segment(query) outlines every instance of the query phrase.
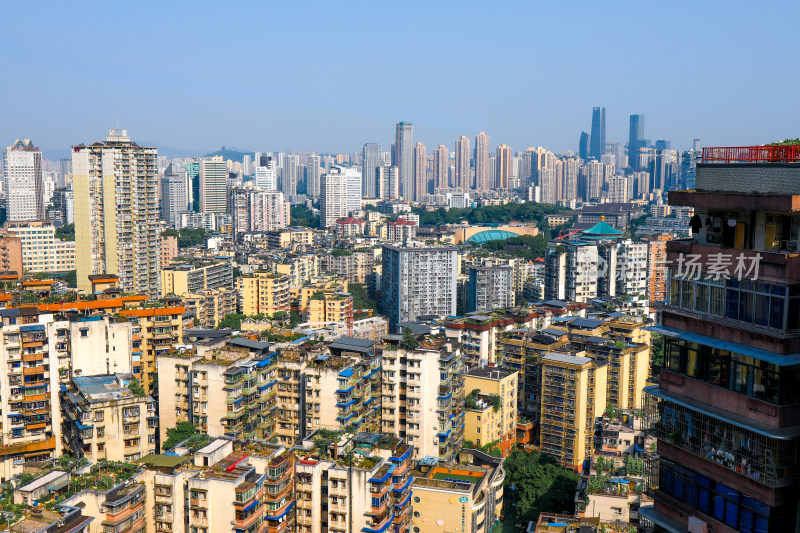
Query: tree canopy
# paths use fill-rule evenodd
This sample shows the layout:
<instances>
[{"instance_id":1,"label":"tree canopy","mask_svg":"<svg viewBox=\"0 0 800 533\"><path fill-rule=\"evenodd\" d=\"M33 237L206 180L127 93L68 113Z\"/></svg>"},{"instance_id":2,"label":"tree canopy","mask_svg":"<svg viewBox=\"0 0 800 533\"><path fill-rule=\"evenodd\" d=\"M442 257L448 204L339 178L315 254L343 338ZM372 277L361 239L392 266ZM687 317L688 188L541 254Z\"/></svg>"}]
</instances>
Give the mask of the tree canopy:
<instances>
[{"instance_id":1,"label":"tree canopy","mask_svg":"<svg viewBox=\"0 0 800 533\"><path fill-rule=\"evenodd\" d=\"M348 283L348 291L350 294L353 301L353 305L355 309L370 309L377 310L377 303L371 298L369 296L365 286L359 283Z\"/></svg>"},{"instance_id":2,"label":"tree canopy","mask_svg":"<svg viewBox=\"0 0 800 533\"><path fill-rule=\"evenodd\" d=\"M545 218L546 214L562 213L570 210L554 205L531 202L521 203L511 202L503 205L472 208L454 208L448 209L442 208L432 211L425 211L419 208L411 209L420 216L420 225L432 225L457 224L464 220L472 224L489 223L508 223L512 221L525 222L537 222L540 228L548 228Z\"/></svg>"},{"instance_id":3,"label":"tree canopy","mask_svg":"<svg viewBox=\"0 0 800 533\"><path fill-rule=\"evenodd\" d=\"M510 239L489 241L483 244L483 248L495 252L504 252L497 255L508 255L521 258L527 260L543 257L547 248L547 239L541 235L534 236L528 235L521 235L521 236L509 238Z\"/></svg>"},{"instance_id":4,"label":"tree canopy","mask_svg":"<svg viewBox=\"0 0 800 533\"><path fill-rule=\"evenodd\" d=\"M202 228L195 229L189 228L183 228L179 230L169 229L162 232L162 236L174 236L178 238L178 248L186 248L198 245L199 244L204 244L209 233L209 232Z\"/></svg>"},{"instance_id":5,"label":"tree canopy","mask_svg":"<svg viewBox=\"0 0 800 533\"><path fill-rule=\"evenodd\" d=\"M579 476L572 471L560 467L554 458L539 452L527 453L521 450L514 450L505 462L504 466L506 473L504 497L511 500L517 512L518 519L524 523L531 520L537 520L540 512L565 513L572 514L574 510L574 498Z\"/></svg>"},{"instance_id":6,"label":"tree canopy","mask_svg":"<svg viewBox=\"0 0 800 533\"><path fill-rule=\"evenodd\" d=\"M68 224L55 229L55 237L65 241L75 241L75 227L74 223Z\"/></svg>"},{"instance_id":7,"label":"tree canopy","mask_svg":"<svg viewBox=\"0 0 800 533\"><path fill-rule=\"evenodd\" d=\"M169 450L181 442L193 436L198 433L195 427L189 422L178 422L175 427L167 429L167 440L162 445L162 450Z\"/></svg>"},{"instance_id":8,"label":"tree canopy","mask_svg":"<svg viewBox=\"0 0 800 533\"><path fill-rule=\"evenodd\" d=\"M228 329L239 330L241 327L241 323L242 319L246 318L246 315L235 313L224 316L220 321L218 325L218 329Z\"/></svg>"},{"instance_id":9,"label":"tree canopy","mask_svg":"<svg viewBox=\"0 0 800 533\"><path fill-rule=\"evenodd\" d=\"M315 228L320 227L320 217L313 214L313 211L306 206L301 204L301 205L292 206L290 211L291 225L294 226L301 226Z\"/></svg>"}]
</instances>

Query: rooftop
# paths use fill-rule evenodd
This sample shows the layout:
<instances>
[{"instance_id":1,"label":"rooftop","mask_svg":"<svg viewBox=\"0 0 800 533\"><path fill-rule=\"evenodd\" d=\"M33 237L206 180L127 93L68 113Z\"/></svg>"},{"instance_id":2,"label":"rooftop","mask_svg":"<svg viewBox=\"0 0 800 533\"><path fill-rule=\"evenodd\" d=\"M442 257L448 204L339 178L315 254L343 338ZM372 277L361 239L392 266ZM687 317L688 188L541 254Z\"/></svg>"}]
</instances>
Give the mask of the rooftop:
<instances>
[{"instance_id":1,"label":"rooftop","mask_svg":"<svg viewBox=\"0 0 800 533\"><path fill-rule=\"evenodd\" d=\"M80 393L88 397L90 401L105 401L123 398L130 398L134 397L134 393L126 385L136 379L132 374L115 374L113 375L99 375L73 378L73 384Z\"/></svg>"},{"instance_id":2,"label":"rooftop","mask_svg":"<svg viewBox=\"0 0 800 533\"><path fill-rule=\"evenodd\" d=\"M516 371L501 367L483 367L481 368L473 368L465 373L466 376L478 377L478 378L495 380L499 381L507 377L512 374L516 373Z\"/></svg>"}]
</instances>

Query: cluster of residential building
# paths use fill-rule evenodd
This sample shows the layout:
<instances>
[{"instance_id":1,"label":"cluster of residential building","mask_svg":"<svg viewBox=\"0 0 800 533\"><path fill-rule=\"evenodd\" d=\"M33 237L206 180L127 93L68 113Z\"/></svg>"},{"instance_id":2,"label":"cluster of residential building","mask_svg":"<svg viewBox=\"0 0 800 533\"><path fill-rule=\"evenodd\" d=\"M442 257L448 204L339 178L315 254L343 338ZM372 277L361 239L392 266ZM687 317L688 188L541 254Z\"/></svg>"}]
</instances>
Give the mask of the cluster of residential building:
<instances>
[{"instance_id":1,"label":"cluster of residential building","mask_svg":"<svg viewBox=\"0 0 800 533\"><path fill-rule=\"evenodd\" d=\"M680 164L667 145L650 150L640 138L625 176L615 171L624 156L613 150L587 157L556 156L540 148L514 158L501 146L488 173L488 137L480 138L480 161L470 164L467 138L460 138L452 171L442 146L431 160L411 139L411 124L400 123L394 159L367 145L361 158L324 158L311 153L255 154L252 180L244 180L219 156L162 162L154 148L138 146L123 130L113 130L104 142L73 147L68 183L44 195L41 155L29 140L19 140L3 155L7 221L0 235L0 432L0 481L13 483L28 510L16 519L18 531L214 531L259 532L306 531L487 532L502 515L503 460L513 449L540 450L581 475L574 516L545 514L531 531L638 524L643 531L773 531L797 521L798 441L795 386L800 309L793 260L800 245L796 149L775 147L695 150ZM526 186L529 199L578 208L548 215L542 223L420 225L420 210L513 202ZM524 259L511 248L493 253L478 245L492 240L539 235L546 225L554 229L541 258ZM135 465L124 483L96 477L109 463ZM187 235L163 230L203 229L202 243L186 246ZM56 238L57 227L75 221L75 241ZM196 432L184 443L170 442L173 427ZM93 486L61 499L72 479ZM291 227L291 210L320 223ZM63 455L84 463L60 471L57 459ZM691 183L691 191L671 191L666 204L660 191ZM663 363L654 366L653 331ZM61 280L74 269L77 289ZM33 505L50 497L59 507Z\"/></svg>"}]
</instances>

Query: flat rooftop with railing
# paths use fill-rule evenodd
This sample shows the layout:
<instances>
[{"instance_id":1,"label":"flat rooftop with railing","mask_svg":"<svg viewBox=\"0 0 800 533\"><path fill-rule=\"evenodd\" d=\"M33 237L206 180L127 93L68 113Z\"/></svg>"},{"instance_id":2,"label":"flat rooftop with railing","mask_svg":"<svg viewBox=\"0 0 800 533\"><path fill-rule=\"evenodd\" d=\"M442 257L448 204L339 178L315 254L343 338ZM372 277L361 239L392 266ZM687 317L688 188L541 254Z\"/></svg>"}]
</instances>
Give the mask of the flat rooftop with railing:
<instances>
[{"instance_id":1,"label":"flat rooftop with railing","mask_svg":"<svg viewBox=\"0 0 800 533\"><path fill-rule=\"evenodd\" d=\"M697 165L696 180L696 191L678 191L678 195L699 195L712 192L738 195L786 197L800 195L800 145L780 145L776 146L710 147L703 148L702 156ZM677 203L670 192L670 205L686 205L698 207L697 199L684 198L688 203Z\"/></svg>"}]
</instances>

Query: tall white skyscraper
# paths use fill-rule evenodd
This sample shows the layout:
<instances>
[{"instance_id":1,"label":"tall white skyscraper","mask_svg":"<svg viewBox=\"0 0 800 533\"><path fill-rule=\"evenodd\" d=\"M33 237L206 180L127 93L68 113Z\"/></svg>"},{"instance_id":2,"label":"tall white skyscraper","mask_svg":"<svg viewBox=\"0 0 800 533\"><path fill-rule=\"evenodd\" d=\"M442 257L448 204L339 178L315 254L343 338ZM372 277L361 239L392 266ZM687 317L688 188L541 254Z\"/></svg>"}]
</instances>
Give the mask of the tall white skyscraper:
<instances>
[{"instance_id":1,"label":"tall white skyscraper","mask_svg":"<svg viewBox=\"0 0 800 533\"><path fill-rule=\"evenodd\" d=\"M170 173L166 173L160 178L161 198L161 220L165 221L172 224L179 213L184 213L188 211L188 190L186 172L176 174Z\"/></svg>"},{"instance_id":2,"label":"tall white skyscraper","mask_svg":"<svg viewBox=\"0 0 800 533\"><path fill-rule=\"evenodd\" d=\"M434 149L433 156L433 188L435 194L437 189L443 188L447 188L449 184L450 152L446 146L440 145L438 148Z\"/></svg>"},{"instance_id":3,"label":"tall white skyscraper","mask_svg":"<svg viewBox=\"0 0 800 533\"><path fill-rule=\"evenodd\" d=\"M475 166L475 189L482 191L486 191L491 188L492 178L489 173L489 145L490 137L481 131L476 137Z\"/></svg>"},{"instance_id":4,"label":"tall white skyscraper","mask_svg":"<svg viewBox=\"0 0 800 533\"><path fill-rule=\"evenodd\" d=\"M280 190L288 197L296 196L297 192L299 163L299 156L292 154L279 153L280 182Z\"/></svg>"},{"instance_id":5,"label":"tall white skyscraper","mask_svg":"<svg viewBox=\"0 0 800 533\"><path fill-rule=\"evenodd\" d=\"M413 197L413 145L412 141L413 133L413 124L406 122L400 122L396 125L395 152L393 163L398 168L400 183L400 195L409 200Z\"/></svg>"},{"instance_id":6,"label":"tall white skyscraper","mask_svg":"<svg viewBox=\"0 0 800 533\"><path fill-rule=\"evenodd\" d=\"M265 190L276 190L276 167L274 158L268 155L262 154L257 154L257 157L255 171L255 186Z\"/></svg>"},{"instance_id":7,"label":"tall white skyscraper","mask_svg":"<svg viewBox=\"0 0 800 533\"><path fill-rule=\"evenodd\" d=\"M38 148L34 147L30 139L17 139L13 145L5 149L3 162L4 176L4 186L7 198L7 219L11 221L44 220L42 155Z\"/></svg>"},{"instance_id":8,"label":"tall white skyscraper","mask_svg":"<svg viewBox=\"0 0 800 533\"><path fill-rule=\"evenodd\" d=\"M361 204L361 173L356 169L337 166L332 166L329 171L321 176L321 210L320 225L325 228L333 226L338 219L345 218L351 213L360 210Z\"/></svg>"},{"instance_id":9,"label":"tall white skyscraper","mask_svg":"<svg viewBox=\"0 0 800 533\"><path fill-rule=\"evenodd\" d=\"M78 288L91 292L89 274L118 274L120 289L124 292L159 297L161 284L160 269L160 234L157 159L157 148L143 147L132 143L125 130L112 129L105 142L88 145L73 146L72 161L75 216L76 263Z\"/></svg>"},{"instance_id":10,"label":"tall white skyscraper","mask_svg":"<svg viewBox=\"0 0 800 533\"><path fill-rule=\"evenodd\" d=\"M455 142L455 180L451 187L462 190L468 190L470 182L470 141L467 137L463 136Z\"/></svg>"},{"instance_id":11,"label":"tall white skyscraper","mask_svg":"<svg viewBox=\"0 0 800 533\"><path fill-rule=\"evenodd\" d=\"M382 165L375 169L375 177L373 181L373 186L377 193L377 198L386 199L397 198L399 195L399 175L397 167L389 165Z\"/></svg>"},{"instance_id":12,"label":"tall white skyscraper","mask_svg":"<svg viewBox=\"0 0 800 533\"><path fill-rule=\"evenodd\" d=\"M311 197L315 198L320 196L320 189L321 185L320 181L321 173L321 157L317 154L312 152L306 154L303 159L304 159L306 185L306 194Z\"/></svg>"},{"instance_id":13,"label":"tall white skyscraper","mask_svg":"<svg viewBox=\"0 0 800 533\"><path fill-rule=\"evenodd\" d=\"M377 197L377 193L375 189L375 183L376 169L382 164L381 149L380 145L373 143L367 143L363 145L362 154L362 169L363 191L364 197L373 198Z\"/></svg>"},{"instance_id":14,"label":"tall white skyscraper","mask_svg":"<svg viewBox=\"0 0 800 533\"><path fill-rule=\"evenodd\" d=\"M413 197L406 199L416 201L421 201L422 197L427 193L427 163L426 148L424 144L418 142L414 145L413 154L413 164L414 188Z\"/></svg>"},{"instance_id":15,"label":"tall white skyscraper","mask_svg":"<svg viewBox=\"0 0 800 533\"><path fill-rule=\"evenodd\" d=\"M200 161L199 170L200 204L200 211L204 213L225 213L227 210L227 201L228 193L227 178L228 174L226 162L224 161L222 156L214 156L210 158L204 158Z\"/></svg>"}]
</instances>

